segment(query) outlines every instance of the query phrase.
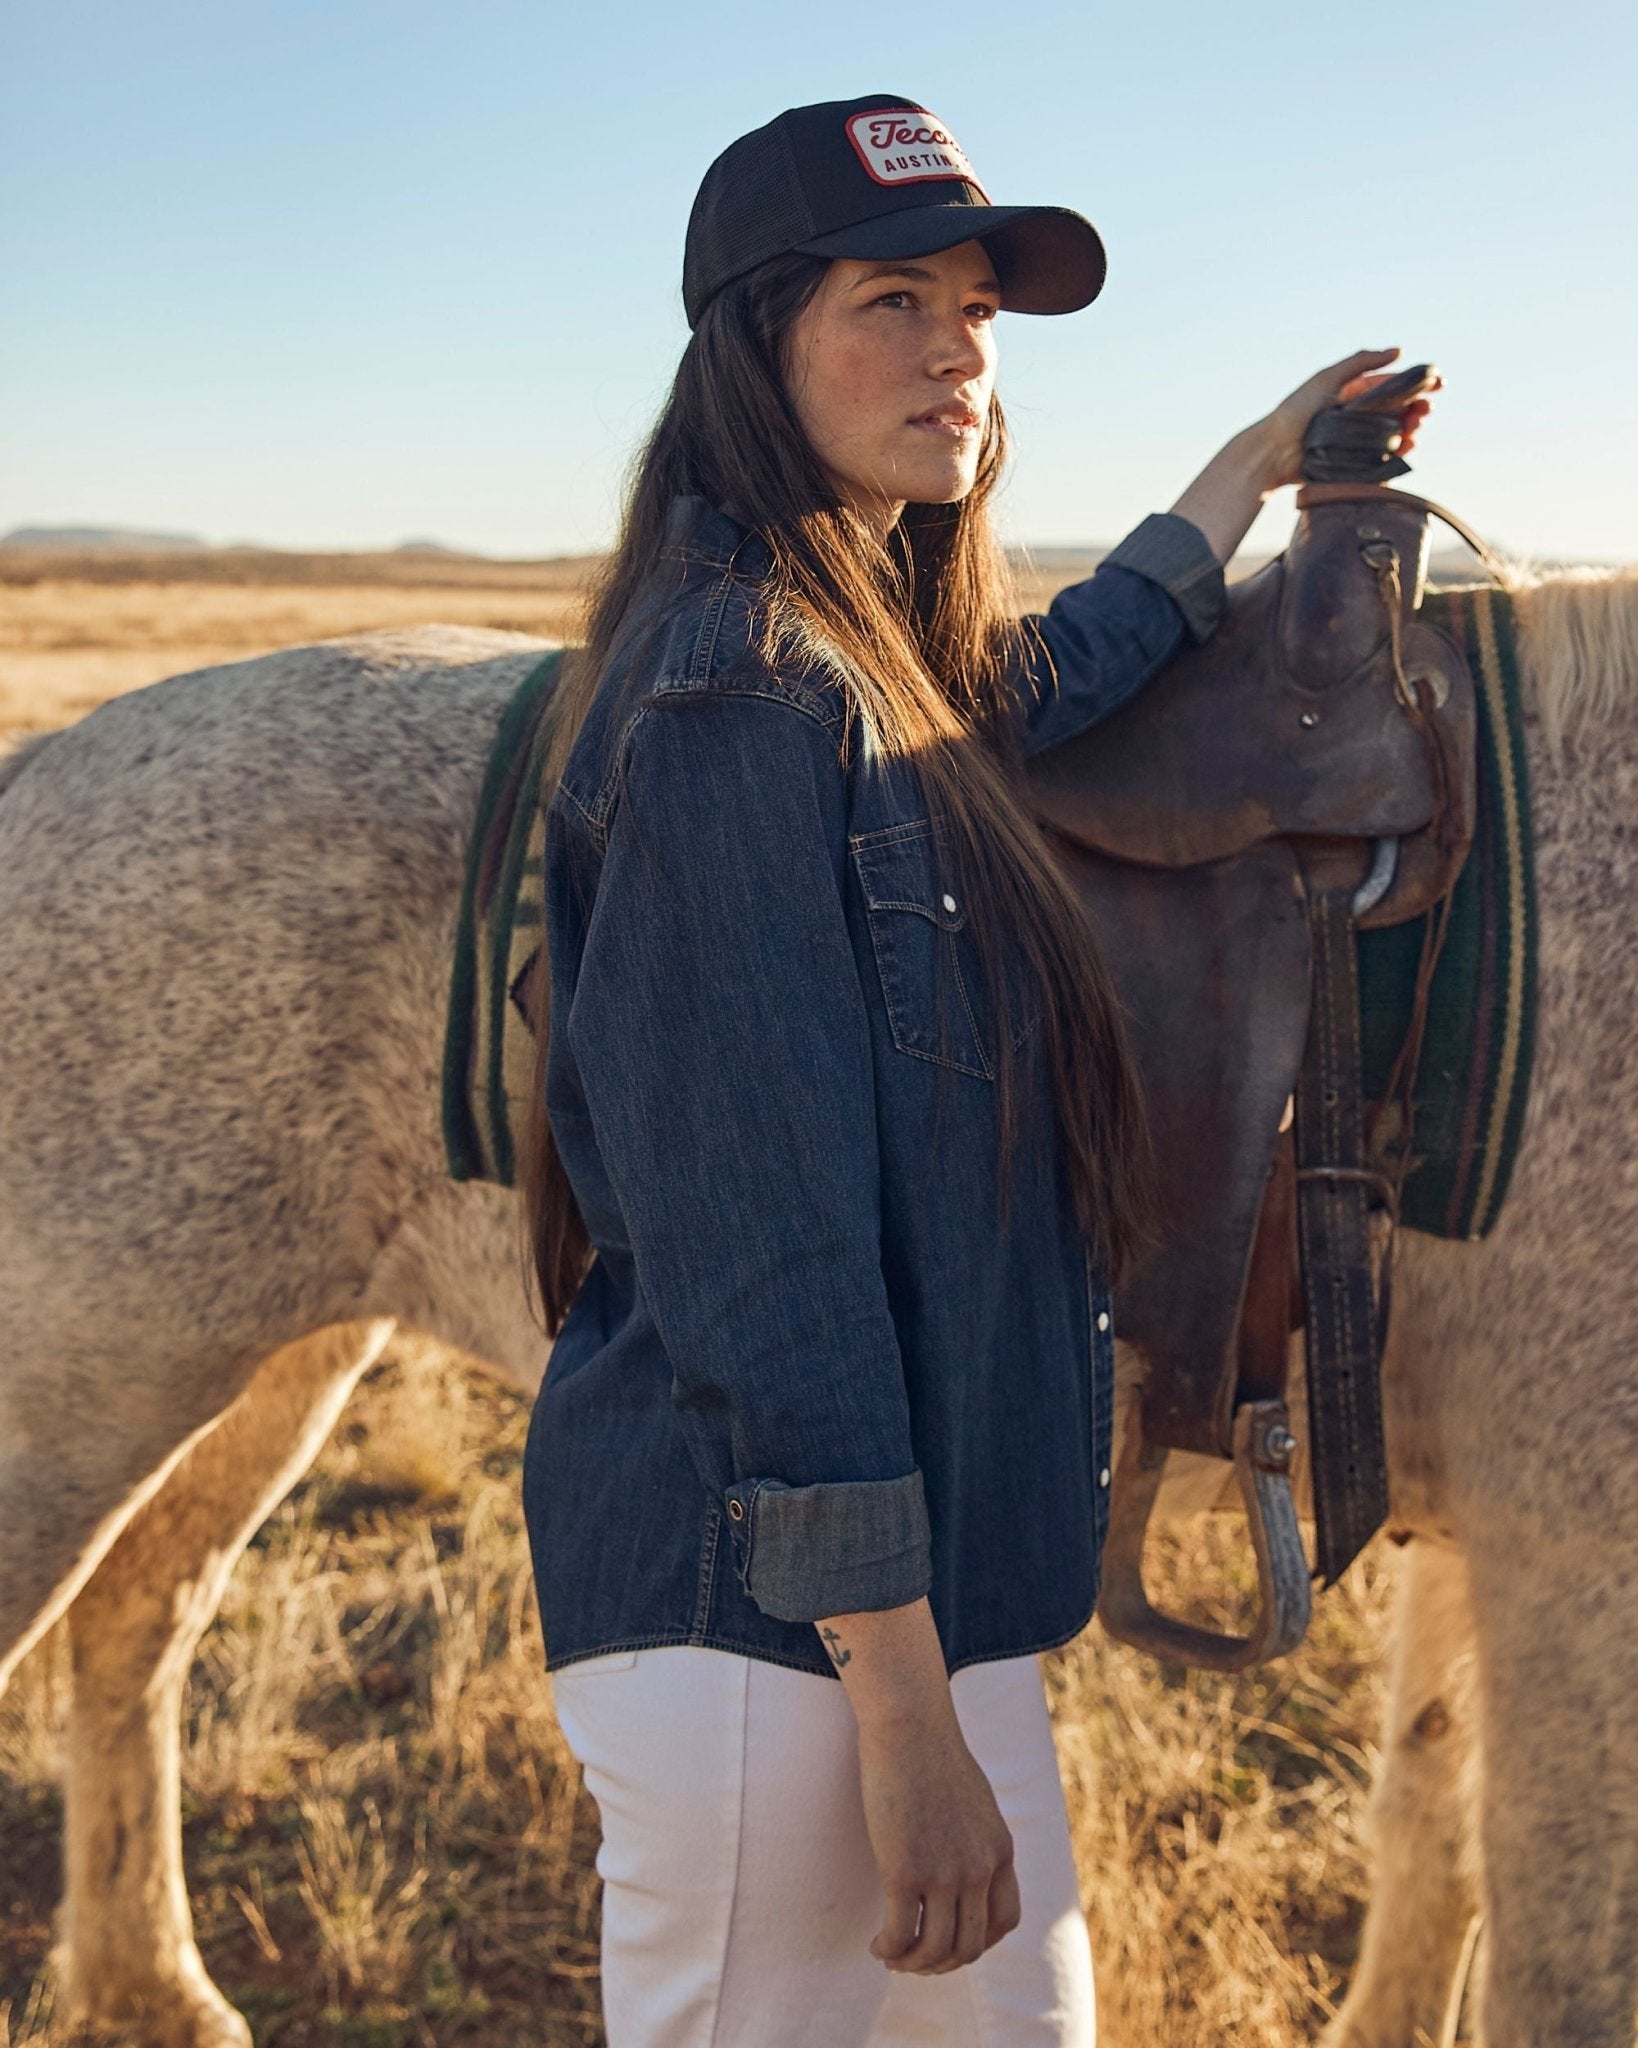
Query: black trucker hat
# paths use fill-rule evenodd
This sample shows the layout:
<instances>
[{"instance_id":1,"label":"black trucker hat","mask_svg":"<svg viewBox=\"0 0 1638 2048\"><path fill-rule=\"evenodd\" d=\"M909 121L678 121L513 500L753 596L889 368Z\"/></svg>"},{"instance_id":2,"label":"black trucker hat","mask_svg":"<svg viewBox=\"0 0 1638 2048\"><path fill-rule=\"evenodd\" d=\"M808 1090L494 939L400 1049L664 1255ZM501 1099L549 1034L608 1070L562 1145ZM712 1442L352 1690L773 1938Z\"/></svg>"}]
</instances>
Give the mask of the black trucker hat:
<instances>
[{"instance_id":1,"label":"black trucker hat","mask_svg":"<svg viewBox=\"0 0 1638 2048\"><path fill-rule=\"evenodd\" d=\"M1091 303L1105 282L1106 254L1097 230L1079 213L1058 206L994 206L950 131L925 109L896 94L876 95L791 109L729 145L707 171L694 202L686 237L682 294L690 328L718 289L772 257L793 252L887 261L932 254L972 238L982 239L996 265L1006 310L1040 314L1068 313Z\"/></svg>"}]
</instances>

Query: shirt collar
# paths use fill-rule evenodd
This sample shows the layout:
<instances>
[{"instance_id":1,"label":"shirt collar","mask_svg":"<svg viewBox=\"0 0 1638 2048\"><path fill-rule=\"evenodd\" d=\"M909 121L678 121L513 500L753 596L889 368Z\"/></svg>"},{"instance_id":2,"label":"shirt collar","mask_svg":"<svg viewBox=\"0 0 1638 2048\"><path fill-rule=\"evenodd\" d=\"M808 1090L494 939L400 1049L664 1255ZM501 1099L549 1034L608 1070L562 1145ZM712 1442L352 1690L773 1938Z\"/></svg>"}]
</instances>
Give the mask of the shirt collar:
<instances>
[{"instance_id":1,"label":"shirt collar","mask_svg":"<svg viewBox=\"0 0 1638 2048\"><path fill-rule=\"evenodd\" d=\"M760 531L746 526L697 494L679 494L671 501L663 541L664 552L757 575L771 565L771 554Z\"/></svg>"}]
</instances>

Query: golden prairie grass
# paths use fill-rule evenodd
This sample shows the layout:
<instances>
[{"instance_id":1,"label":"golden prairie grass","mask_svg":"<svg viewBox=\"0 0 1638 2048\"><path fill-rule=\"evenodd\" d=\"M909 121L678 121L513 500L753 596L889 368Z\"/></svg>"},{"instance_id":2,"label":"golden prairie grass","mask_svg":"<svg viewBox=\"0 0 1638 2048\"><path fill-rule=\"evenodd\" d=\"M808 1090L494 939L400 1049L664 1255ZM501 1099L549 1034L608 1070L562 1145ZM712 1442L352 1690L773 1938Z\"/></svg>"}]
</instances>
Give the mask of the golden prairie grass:
<instances>
[{"instance_id":1,"label":"golden prairie grass","mask_svg":"<svg viewBox=\"0 0 1638 2048\"><path fill-rule=\"evenodd\" d=\"M107 697L175 674L360 631L432 623L496 627L558 640L576 634L588 562L488 563L466 558L439 558L436 570L420 556L302 556L238 550L151 557L0 547L0 733L44 730L79 716Z\"/></svg>"},{"instance_id":2,"label":"golden prairie grass","mask_svg":"<svg viewBox=\"0 0 1638 2048\"><path fill-rule=\"evenodd\" d=\"M597 2042L595 1814L553 1720L518 1496L527 1404L424 1343L410 1342L374 1368L312 1471L254 1540L202 1645L188 1696L183 1774L187 1874L207 1967L253 2023L259 2048L574 2048ZM1227 1681L1157 1665L1091 1631L1044 1661L1099 1978L1102 2039L1111 2048L1202 2048L1231 2039L1276 2048L1312 2042L1340 1991L1356 1940L1364 1882L1359 1833L1377 1711L1377 1661L1392 1565L1377 1558L1323 1600L1311 1643L1278 1670ZM0 1708L0 1766L12 1873L0 1878L0 1999L16 2048L60 2048L40 1938L47 1899L17 1897L18 1872L54 1880L57 1732L67 1696L61 1644L47 1641ZM1175 1598L1185 1584L1228 1588L1204 1604L1220 1614L1244 1581L1235 1532L1208 1520L1172 1546L1157 1577Z\"/></svg>"},{"instance_id":3,"label":"golden prairie grass","mask_svg":"<svg viewBox=\"0 0 1638 2048\"><path fill-rule=\"evenodd\" d=\"M187 1698L183 1776L188 1882L206 1964L268 2048L573 2048L597 2042L595 1815L553 1719L518 1500L525 1405L429 1343L405 1338L369 1376L312 1471L253 1541L201 1646ZM1392 1557L1374 1554L1323 1600L1304 1651L1275 1670L1228 1681L1160 1666L1090 1631L1045 1661L1099 1979L1101 2038L1108 2048L1295 2048L1314 2040L1343 1983L1356 1946L1364 1889L1361 1824L1377 1723ZM40 559L0 551L0 733L58 725L109 695L184 669L361 628L440 619L571 635L583 564L436 565L405 558ZM57 1761L69 1671L60 1629L29 1660L0 1710L0 2048L62 2048L46 1955L59 1882ZM1154 1576L1164 1598L1207 1587L1195 1611L1220 1614L1247 1590L1244 1551L1230 1526L1207 1520L1167 1547Z\"/></svg>"},{"instance_id":4,"label":"golden prairie grass","mask_svg":"<svg viewBox=\"0 0 1638 2048\"><path fill-rule=\"evenodd\" d=\"M358 631L432 623L493 627L569 641L579 634L585 589L594 562L584 558L516 562L409 554L338 556L235 549L155 555L42 548L0 548L0 735L44 730L80 716L105 698L183 672ZM1042 605L1068 576L1067 562L1054 573L1025 571L1019 587L1027 605Z\"/></svg>"}]
</instances>

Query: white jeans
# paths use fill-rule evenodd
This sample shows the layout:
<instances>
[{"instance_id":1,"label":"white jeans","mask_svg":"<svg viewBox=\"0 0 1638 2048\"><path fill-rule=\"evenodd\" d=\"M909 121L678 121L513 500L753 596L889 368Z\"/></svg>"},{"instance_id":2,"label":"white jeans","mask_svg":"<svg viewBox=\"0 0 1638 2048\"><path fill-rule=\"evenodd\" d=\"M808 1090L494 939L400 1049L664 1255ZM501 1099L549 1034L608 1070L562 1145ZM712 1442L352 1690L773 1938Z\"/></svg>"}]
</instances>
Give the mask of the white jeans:
<instances>
[{"instance_id":1,"label":"white jeans","mask_svg":"<svg viewBox=\"0 0 1638 2048\"><path fill-rule=\"evenodd\" d=\"M840 1682L720 1650L670 1646L587 1659L553 1675L558 1721L599 1809L603 1838L595 1866L603 1882L602 1987L608 2048L991 2048L1093 2048L1095 2030L1091 1958L1039 1664L1033 1655L963 1667L950 1682L960 1726L1013 1834L1022 1923L972 1964L935 1977L893 1973L867 1951L886 1909L862 1814L855 1717Z\"/></svg>"}]
</instances>

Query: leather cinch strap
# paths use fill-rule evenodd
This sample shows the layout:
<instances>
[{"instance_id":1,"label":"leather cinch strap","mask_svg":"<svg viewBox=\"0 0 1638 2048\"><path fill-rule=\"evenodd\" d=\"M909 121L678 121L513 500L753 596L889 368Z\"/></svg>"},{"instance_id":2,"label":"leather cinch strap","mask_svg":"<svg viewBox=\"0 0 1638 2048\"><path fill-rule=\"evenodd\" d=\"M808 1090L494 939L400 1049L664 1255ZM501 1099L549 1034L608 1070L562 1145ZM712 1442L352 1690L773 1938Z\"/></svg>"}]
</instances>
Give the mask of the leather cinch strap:
<instances>
[{"instance_id":1,"label":"leather cinch strap","mask_svg":"<svg viewBox=\"0 0 1638 2048\"><path fill-rule=\"evenodd\" d=\"M1313 963L1308 1043L1295 1091L1298 1218L1306 1324L1307 1380L1316 1530L1315 1568L1324 1586L1332 1585L1387 1516L1388 1496L1379 1367L1378 1318L1371 1277L1370 1210L1373 1187L1392 1205L1392 1188L1365 1165L1357 967L1349 885L1309 888L1308 911Z\"/></svg>"}]
</instances>

